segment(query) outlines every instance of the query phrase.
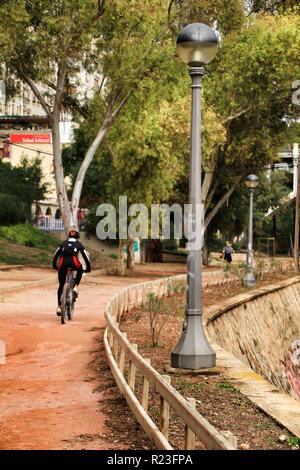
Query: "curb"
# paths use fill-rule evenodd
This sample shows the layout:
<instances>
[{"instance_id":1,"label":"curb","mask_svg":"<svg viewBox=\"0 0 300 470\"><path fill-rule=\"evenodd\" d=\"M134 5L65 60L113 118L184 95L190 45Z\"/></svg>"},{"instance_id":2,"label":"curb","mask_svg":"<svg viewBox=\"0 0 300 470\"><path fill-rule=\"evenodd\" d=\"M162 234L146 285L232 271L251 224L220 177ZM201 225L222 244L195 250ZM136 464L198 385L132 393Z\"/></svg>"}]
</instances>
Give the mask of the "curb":
<instances>
[{"instance_id":1,"label":"curb","mask_svg":"<svg viewBox=\"0 0 300 470\"><path fill-rule=\"evenodd\" d=\"M25 283L0 288L0 295L2 294L11 293L20 290L28 288L40 287L48 285L54 282L50 279L42 279L44 280L37 281L23 282Z\"/></svg>"}]
</instances>

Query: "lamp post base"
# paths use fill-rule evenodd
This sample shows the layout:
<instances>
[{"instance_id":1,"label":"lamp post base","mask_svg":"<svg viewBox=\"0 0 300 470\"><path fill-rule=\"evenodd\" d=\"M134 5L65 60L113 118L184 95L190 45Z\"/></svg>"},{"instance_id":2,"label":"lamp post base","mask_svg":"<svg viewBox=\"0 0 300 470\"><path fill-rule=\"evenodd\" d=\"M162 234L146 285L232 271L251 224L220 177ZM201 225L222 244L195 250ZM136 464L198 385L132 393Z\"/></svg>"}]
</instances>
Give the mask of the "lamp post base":
<instances>
[{"instance_id":1,"label":"lamp post base","mask_svg":"<svg viewBox=\"0 0 300 470\"><path fill-rule=\"evenodd\" d=\"M177 345L171 355L171 367L173 368L188 369L193 370L216 367L216 355L215 353L209 344L204 331L202 321L202 315L187 315L187 325Z\"/></svg>"},{"instance_id":2,"label":"lamp post base","mask_svg":"<svg viewBox=\"0 0 300 470\"><path fill-rule=\"evenodd\" d=\"M248 272L247 272L244 278L243 282L244 286L251 288L255 287L256 285L256 281L252 271Z\"/></svg>"}]
</instances>

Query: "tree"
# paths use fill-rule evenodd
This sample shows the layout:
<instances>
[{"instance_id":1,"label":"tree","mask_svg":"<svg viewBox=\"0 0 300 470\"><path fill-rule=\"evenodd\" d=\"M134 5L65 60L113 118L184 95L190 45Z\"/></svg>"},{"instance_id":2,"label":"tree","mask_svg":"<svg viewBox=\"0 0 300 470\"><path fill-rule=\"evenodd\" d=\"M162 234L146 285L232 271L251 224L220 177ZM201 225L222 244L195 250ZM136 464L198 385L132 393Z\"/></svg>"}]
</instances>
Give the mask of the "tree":
<instances>
[{"instance_id":1,"label":"tree","mask_svg":"<svg viewBox=\"0 0 300 470\"><path fill-rule=\"evenodd\" d=\"M149 5L140 0L133 0L129 6L127 0L120 1L65 0L50 3L45 0L12 0L0 6L0 33L2 61L5 65L7 76L13 75L28 84L48 115L52 131L55 175L58 198L66 229L70 226L71 219L76 220L84 178L97 149L104 139L107 132L133 92L140 84L143 78L156 73L156 64L163 59L162 47L166 26L165 15L167 0L154 0ZM59 131L60 113L64 107L79 109L79 104L72 92L72 84L79 69L84 66L91 70L99 70L103 78L98 94L98 105L101 110L101 120L96 123L97 131L81 165L75 182L70 208L64 178ZM18 17L14 14L18 9Z\"/></svg>"},{"instance_id":2,"label":"tree","mask_svg":"<svg viewBox=\"0 0 300 470\"><path fill-rule=\"evenodd\" d=\"M48 185L46 182L43 182L43 175L41 161L38 157L30 161L26 157L22 159L22 160L18 168L20 173L25 181L30 185L31 189L32 198L35 202L43 199L47 191Z\"/></svg>"},{"instance_id":3,"label":"tree","mask_svg":"<svg viewBox=\"0 0 300 470\"><path fill-rule=\"evenodd\" d=\"M180 30L188 24L197 21L213 26L217 26L218 30L223 34L227 34L233 31L237 31L242 27L244 20L244 9L243 0L216 0L212 2L211 0L202 0L200 3L199 0L171 0L168 9L169 25L176 36Z\"/></svg>"},{"instance_id":4,"label":"tree","mask_svg":"<svg viewBox=\"0 0 300 470\"><path fill-rule=\"evenodd\" d=\"M290 12L281 16L261 16L248 20L242 28L224 36L221 48L215 60L208 66L203 85L204 91L204 108L212 110L219 125L219 131L226 134L207 151L207 142L203 142L203 176L202 195L206 210L205 223L206 230L220 210L229 200L239 186L246 174L265 168L277 158L278 151L286 140L288 123L299 116L299 109L293 107L291 97L291 84L300 73L298 57L300 36L299 31L299 16ZM177 184L176 196L182 190L187 191L187 178L183 177ZM204 126L207 127L207 117L204 116ZM188 145L187 141L183 141L184 146Z\"/></svg>"},{"instance_id":5,"label":"tree","mask_svg":"<svg viewBox=\"0 0 300 470\"><path fill-rule=\"evenodd\" d=\"M0 224L14 224L27 221L31 219L31 210L33 202L38 199L43 198L46 187L41 181L42 175L40 162L37 160L29 164L26 160L18 167L13 167L8 163L0 162L0 197L1 201L0 208Z\"/></svg>"},{"instance_id":6,"label":"tree","mask_svg":"<svg viewBox=\"0 0 300 470\"><path fill-rule=\"evenodd\" d=\"M219 146L215 148L205 174L203 185L203 199L206 203L207 211L205 225L208 226L219 210L229 198L245 174L251 171L257 171L269 164L277 157L278 150L285 140L288 127L286 121L300 114L291 104L291 83L300 72L299 63L297 59L300 44L299 19L295 14L285 17L266 17L252 21L240 34L225 38L223 47L212 66L205 83L205 94L207 102L221 118L226 131L226 142L223 147Z\"/></svg>"},{"instance_id":7,"label":"tree","mask_svg":"<svg viewBox=\"0 0 300 470\"><path fill-rule=\"evenodd\" d=\"M263 12L270 14L282 13L284 11L291 8L300 6L298 0L245 0L245 7L248 14L254 14L258 13Z\"/></svg>"},{"instance_id":8,"label":"tree","mask_svg":"<svg viewBox=\"0 0 300 470\"><path fill-rule=\"evenodd\" d=\"M205 226L207 227L235 191L246 174L259 171L273 162L282 143L286 140L287 122L299 116L299 111L291 105L291 83L300 72L298 54L300 38L299 31L299 18L296 14L287 16L265 17L250 20L242 30L228 34L224 38L222 47L215 61L208 67L204 83L203 148L203 183L202 192L206 210ZM190 95L189 78L184 65L173 59L174 45L167 42L164 51L164 61L156 64L156 74L151 74L138 84L121 118L107 135L108 150L111 154L114 168L109 185L111 197L126 194L134 200L157 202L167 199L187 202L187 181ZM86 129L93 128L93 120L97 122L102 111L101 102L95 99L91 115L93 119L87 120ZM155 174L155 168L163 168L159 175ZM169 162L168 173L163 174Z\"/></svg>"},{"instance_id":9,"label":"tree","mask_svg":"<svg viewBox=\"0 0 300 470\"><path fill-rule=\"evenodd\" d=\"M106 186L111 177L112 169L112 157L106 145L100 153L96 154L85 177L82 189L80 203L81 207L90 208L103 202L107 202L107 195ZM71 197L78 172L92 139L88 131L88 123L94 123L95 116L93 114L89 120L75 131L75 137L74 142L63 150L63 163L65 175L69 177L71 181L70 196Z\"/></svg>"},{"instance_id":10,"label":"tree","mask_svg":"<svg viewBox=\"0 0 300 470\"><path fill-rule=\"evenodd\" d=\"M269 232L269 228L272 224L272 219L268 218L267 215L270 209L277 209L290 191L288 174L281 170L273 170L270 176L265 172L259 174L259 184L255 191L254 217L255 225L255 234L262 236ZM215 232L220 228L224 239L232 241L235 236L239 237L243 232L247 234L248 226L249 202L249 192L245 184L241 184L233 194L230 200L230 204L226 205L222 208L213 220L211 224L211 232Z\"/></svg>"},{"instance_id":11,"label":"tree","mask_svg":"<svg viewBox=\"0 0 300 470\"><path fill-rule=\"evenodd\" d=\"M76 76L79 67L82 63L82 57L86 55L86 59L90 59L90 44L94 37L97 21L103 14L104 1L97 2L90 0L64 0L53 2L45 0L11 0L1 4L0 9L0 19L1 63L5 66L6 78L16 77L28 85L42 106L49 119L52 132L54 163L57 195L66 230L70 227L71 215L63 173L59 127L60 116L64 106L64 100L67 96L67 83Z\"/></svg>"}]
</instances>

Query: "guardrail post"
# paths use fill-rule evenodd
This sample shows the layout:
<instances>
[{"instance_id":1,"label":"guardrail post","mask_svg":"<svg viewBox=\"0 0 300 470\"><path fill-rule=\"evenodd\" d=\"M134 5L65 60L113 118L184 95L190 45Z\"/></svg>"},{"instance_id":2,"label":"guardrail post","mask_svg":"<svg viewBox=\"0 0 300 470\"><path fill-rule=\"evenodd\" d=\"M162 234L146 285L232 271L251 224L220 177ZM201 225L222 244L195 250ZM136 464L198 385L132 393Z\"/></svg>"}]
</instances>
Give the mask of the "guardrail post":
<instances>
[{"instance_id":1,"label":"guardrail post","mask_svg":"<svg viewBox=\"0 0 300 470\"><path fill-rule=\"evenodd\" d=\"M130 361L129 376L128 380L128 384L132 391L134 392L135 388L136 372L136 368L132 362L133 361ZM133 344L131 345L133 350L137 352L138 348L137 344Z\"/></svg>"},{"instance_id":2,"label":"guardrail post","mask_svg":"<svg viewBox=\"0 0 300 470\"><path fill-rule=\"evenodd\" d=\"M116 317L117 313L117 299L114 299L112 305L112 319L114 319Z\"/></svg>"},{"instance_id":3,"label":"guardrail post","mask_svg":"<svg viewBox=\"0 0 300 470\"><path fill-rule=\"evenodd\" d=\"M142 289L142 306L144 306L146 302L146 288L143 284Z\"/></svg>"},{"instance_id":4,"label":"guardrail post","mask_svg":"<svg viewBox=\"0 0 300 470\"><path fill-rule=\"evenodd\" d=\"M114 337L113 340L113 350L112 350L114 358L117 360L118 350L118 346L119 346L118 344L117 337ZM119 328L119 324L117 323L116 322L116 327Z\"/></svg>"},{"instance_id":5,"label":"guardrail post","mask_svg":"<svg viewBox=\"0 0 300 470\"><path fill-rule=\"evenodd\" d=\"M149 382L144 376L143 379L142 398L141 402L142 406L146 412L148 411L149 399ZM144 359L147 364L147 365L151 365L151 360L147 358Z\"/></svg>"},{"instance_id":6,"label":"guardrail post","mask_svg":"<svg viewBox=\"0 0 300 470\"><path fill-rule=\"evenodd\" d=\"M109 326L108 329L108 341L111 349L113 346L113 332L111 328Z\"/></svg>"},{"instance_id":7,"label":"guardrail post","mask_svg":"<svg viewBox=\"0 0 300 470\"><path fill-rule=\"evenodd\" d=\"M132 288L130 286L128 289L128 310L130 310L130 308L132 300L132 294L131 296L132 292Z\"/></svg>"},{"instance_id":8,"label":"guardrail post","mask_svg":"<svg viewBox=\"0 0 300 470\"><path fill-rule=\"evenodd\" d=\"M160 431L168 441L169 431L169 427L170 411L170 407L167 401L162 397L160 397L160 402L161 400L160 407ZM163 379L169 384L171 384L171 379L169 376L165 375L164 374Z\"/></svg>"},{"instance_id":9,"label":"guardrail post","mask_svg":"<svg viewBox=\"0 0 300 470\"><path fill-rule=\"evenodd\" d=\"M126 352L125 347L124 349L121 345L121 349L118 364L119 369L122 375L124 375L125 366ZM123 333L123 336L126 340L127 338L127 333Z\"/></svg>"},{"instance_id":10,"label":"guardrail post","mask_svg":"<svg viewBox=\"0 0 300 470\"><path fill-rule=\"evenodd\" d=\"M124 292L123 296L122 294L121 306L120 317L124 315L125 311L125 306L126 292Z\"/></svg>"},{"instance_id":11,"label":"guardrail post","mask_svg":"<svg viewBox=\"0 0 300 470\"><path fill-rule=\"evenodd\" d=\"M116 301L116 308L114 318L114 319L116 322L119 316L120 310L120 298L121 297L117 296Z\"/></svg>"},{"instance_id":12,"label":"guardrail post","mask_svg":"<svg viewBox=\"0 0 300 470\"><path fill-rule=\"evenodd\" d=\"M237 437L230 431L221 431L221 435L222 433L226 439L236 448L237 448Z\"/></svg>"},{"instance_id":13,"label":"guardrail post","mask_svg":"<svg viewBox=\"0 0 300 470\"><path fill-rule=\"evenodd\" d=\"M185 425L185 450L195 450L195 442L196 442L195 438L195 434L191 431L187 425ZM196 400L193 398L187 398L188 403L194 408L196 409Z\"/></svg>"},{"instance_id":14,"label":"guardrail post","mask_svg":"<svg viewBox=\"0 0 300 470\"><path fill-rule=\"evenodd\" d=\"M122 311L123 309L123 313L124 315L127 311L127 291L124 292L123 301L123 306Z\"/></svg>"},{"instance_id":15,"label":"guardrail post","mask_svg":"<svg viewBox=\"0 0 300 470\"><path fill-rule=\"evenodd\" d=\"M159 299L161 296L161 283L162 282L158 281L157 296Z\"/></svg>"}]
</instances>

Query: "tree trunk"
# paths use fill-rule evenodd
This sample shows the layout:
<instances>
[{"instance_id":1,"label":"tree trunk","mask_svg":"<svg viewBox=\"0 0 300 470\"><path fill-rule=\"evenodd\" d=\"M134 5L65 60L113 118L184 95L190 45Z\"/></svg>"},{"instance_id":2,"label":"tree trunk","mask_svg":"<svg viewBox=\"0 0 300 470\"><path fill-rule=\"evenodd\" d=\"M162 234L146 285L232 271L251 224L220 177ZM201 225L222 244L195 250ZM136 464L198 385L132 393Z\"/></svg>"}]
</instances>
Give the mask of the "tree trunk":
<instances>
[{"instance_id":1,"label":"tree trunk","mask_svg":"<svg viewBox=\"0 0 300 470\"><path fill-rule=\"evenodd\" d=\"M97 150L102 143L105 137L107 132L125 105L131 94L131 92L127 93L117 108L113 111L113 99L108 105L105 117L96 137L89 148L82 163L79 171L77 175L76 181L73 190L71 208L72 217L77 217L77 214L79 207L82 188L87 171L92 161Z\"/></svg>"},{"instance_id":2,"label":"tree trunk","mask_svg":"<svg viewBox=\"0 0 300 470\"><path fill-rule=\"evenodd\" d=\"M79 207L82 189L85 177L88 169L91 163L98 148L102 143L109 128L109 123L112 115L108 113L96 137L89 148L82 163L76 178L75 184L73 189L71 207L71 213L72 219L77 220L77 215Z\"/></svg>"},{"instance_id":3,"label":"tree trunk","mask_svg":"<svg viewBox=\"0 0 300 470\"><path fill-rule=\"evenodd\" d=\"M118 275L123 276L125 275L125 251L124 249L127 244L127 241L125 240L119 240L119 245L118 258L117 269Z\"/></svg>"},{"instance_id":4,"label":"tree trunk","mask_svg":"<svg viewBox=\"0 0 300 470\"><path fill-rule=\"evenodd\" d=\"M134 271L135 269L135 265L134 248L134 240L130 239L129 242L128 250L127 263L127 269Z\"/></svg>"},{"instance_id":5,"label":"tree trunk","mask_svg":"<svg viewBox=\"0 0 300 470\"><path fill-rule=\"evenodd\" d=\"M62 162L62 157L60 136L59 127L59 113L53 113L52 122L52 140L53 144L54 166L57 195L57 196L61 213L63 219L65 230L67 236L71 223L71 211L66 189L64 178L64 174Z\"/></svg>"},{"instance_id":6,"label":"tree trunk","mask_svg":"<svg viewBox=\"0 0 300 470\"><path fill-rule=\"evenodd\" d=\"M207 228L220 209L222 208L228 199L232 194L235 190L240 182L243 178L243 176L239 176L241 177L238 177L236 182L222 197L214 207L205 218L205 229Z\"/></svg>"},{"instance_id":7,"label":"tree trunk","mask_svg":"<svg viewBox=\"0 0 300 470\"><path fill-rule=\"evenodd\" d=\"M208 234L208 228L207 228L204 233L203 244L203 258L202 262L204 266L208 266L209 262L209 253Z\"/></svg>"}]
</instances>

